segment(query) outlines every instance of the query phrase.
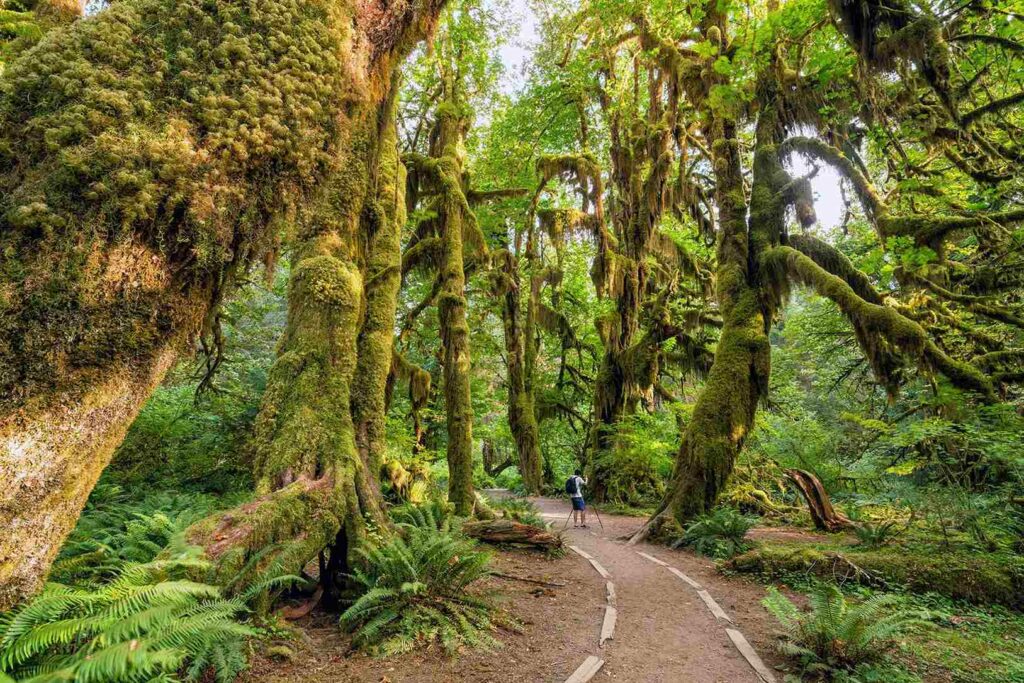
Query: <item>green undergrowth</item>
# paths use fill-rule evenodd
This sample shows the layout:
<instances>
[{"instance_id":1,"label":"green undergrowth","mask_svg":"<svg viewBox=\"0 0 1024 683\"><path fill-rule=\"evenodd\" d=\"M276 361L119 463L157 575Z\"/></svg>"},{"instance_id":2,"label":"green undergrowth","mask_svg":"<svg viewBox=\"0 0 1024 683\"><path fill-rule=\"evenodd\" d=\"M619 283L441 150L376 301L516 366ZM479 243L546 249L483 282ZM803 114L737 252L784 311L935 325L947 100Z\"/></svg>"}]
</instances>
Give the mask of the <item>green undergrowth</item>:
<instances>
[{"instance_id":1,"label":"green undergrowth","mask_svg":"<svg viewBox=\"0 0 1024 683\"><path fill-rule=\"evenodd\" d=\"M263 635L262 619L252 609L267 603L267 596L293 581L294 577L265 575L242 594L226 595L220 587L201 582L212 567L198 558L199 550L184 544L181 532L197 519L242 501L240 496L217 496L192 492L154 490L140 494L107 481L95 488L77 525L59 555L42 594L0 617L0 681L41 683L45 681L92 681L103 683L146 681L233 681L247 665L250 639Z\"/></svg>"},{"instance_id":2,"label":"green undergrowth","mask_svg":"<svg viewBox=\"0 0 1024 683\"><path fill-rule=\"evenodd\" d=\"M599 505L601 512L612 515L617 515L646 518L653 514L656 508L654 505L633 505L626 503L616 502L592 503L588 501L588 508L593 509ZM569 504L568 497L565 504Z\"/></svg>"},{"instance_id":3,"label":"green undergrowth","mask_svg":"<svg viewBox=\"0 0 1024 683\"><path fill-rule=\"evenodd\" d=\"M820 583L812 588L808 601L808 610L802 610L774 587L769 588L768 597L763 600L763 605L778 621L782 630L777 646L780 653L794 663L801 680L858 680L858 673L867 674L863 670L882 660L900 638L930 627L927 612L905 606L898 595L881 593L850 601L834 584Z\"/></svg>"},{"instance_id":4,"label":"green undergrowth","mask_svg":"<svg viewBox=\"0 0 1024 683\"><path fill-rule=\"evenodd\" d=\"M136 497L118 484L102 482L94 490L76 527L65 543L52 569L50 580L78 584L95 580L116 571L121 564L128 562L142 563L152 561L173 543L177 542L177 536L194 522L218 510L230 507L245 500L242 495L216 496L202 493L158 490Z\"/></svg>"},{"instance_id":5,"label":"green undergrowth","mask_svg":"<svg viewBox=\"0 0 1024 683\"><path fill-rule=\"evenodd\" d=\"M754 519L743 515L730 507L720 507L707 514L700 516L687 526L682 536L673 543L673 547L687 546L699 553L714 558L731 558L751 546L745 535L754 524Z\"/></svg>"},{"instance_id":6,"label":"green undergrowth","mask_svg":"<svg viewBox=\"0 0 1024 683\"><path fill-rule=\"evenodd\" d=\"M894 657L905 670L924 680L950 680L956 683L1024 683L1024 616L1019 612L996 606L979 607L933 594L919 596L908 595L901 598L907 603L928 610L934 627L920 633L900 644L899 650Z\"/></svg>"},{"instance_id":7,"label":"green undergrowth","mask_svg":"<svg viewBox=\"0 0 1024 683\"><path fill-rule=\"evenodd\" d=\"M399 533L357 550L360 559L351 576L356 589L354 599L339 620L343 628L353 633L353 641L356 646L378 656L396 655L420 648L439 647L450 656L465 648L491 648L499 645L493 634L498 626L510 623L497 609L491 595L481 589L480 582L488 576L490 555L459 531L462 519L451 514L451 507L445 503L430 501L422 505L405 505L390 511Z\"/></svg>"},{"instance_id":8,"label":"green undergrowth","mask_svg":"<svg viewBox=\"0 0 1024 683\"><path fill-rule=\"evenodd\" d=\"M844 599L851 608L879 600L887 605L884 614L902 614L913 618L912 627L890 638L883 648L869 649L863 661L853 662L830 672L831 680L849 683L927 683L934 681L947 681L953 683L1019 683L1024 680L1024 614L998 606L981 607L932 593L923 595L881 591L848 584L843 587ZM784 638L781 648L790 650L793 656L788 680L809 680L801 653L788 647ZM813 596L822 591L822 583L807 583L801 587ZM804 679L794 677L802 668L806 671ZM839 652L845 657L848 650L844 649ZM777 602L773 596L767 602ZM779 633L784 636L788 628Z\"/></svg>"},{"instance_id":9,"label":"green undergrowth","mask_svg":"<svg viewBox=\"0 0 1024 683\"><path fill-rule=\"evenodd\" d=\"M505 498L496 498L488 500L490 507L500 516L521 523L541 528L548 528L538 507L527 499L519 497L507 497Z\"/></svg>"}]
</instances>

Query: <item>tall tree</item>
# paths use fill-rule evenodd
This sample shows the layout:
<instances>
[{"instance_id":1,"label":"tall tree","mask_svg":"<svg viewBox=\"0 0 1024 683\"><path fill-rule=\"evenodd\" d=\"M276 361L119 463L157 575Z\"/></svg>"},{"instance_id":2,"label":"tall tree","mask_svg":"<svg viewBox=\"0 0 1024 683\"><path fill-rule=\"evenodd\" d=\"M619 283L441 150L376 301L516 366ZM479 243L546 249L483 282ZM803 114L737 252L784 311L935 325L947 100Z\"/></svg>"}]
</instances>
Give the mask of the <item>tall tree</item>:
<instances>
[{"instance_id":1,"label":"tall tree","mask_svg":"<svg viewBox=\"0 0 1024 683\"><path fill-rule=\"evenodd\" d=\"M447 431L448 496L459 514L469 515L479 505L473 487L473 409L470 390L472 364L467 316L466 281L473 273L490 269L491 251L474 210L481 203L517 195L517 190L484 191L472 186L466 162L466 139L472 123L475 102L483 102L488 90L496 85L496 64L489 50L495 37L489 29L492 17L477 0L464 0L453 5L426 61L429 71L423 75L419 96L420 115L408 126L414 130L410 144L414 151L406 157L411 167L409 190L410 209L420 208L420 218L403 255L403 273L418 268L436 272L429 294L406 316L407 327L427 306L436 305L438 311ZM416 151L423 129L429 128L424 155Z\"/></svg>"},{"instance_id":2,"label":"tall tree","mask_svg":"<svg viewBox=\"0 0 1024 683\"><path fill-rule=\"evenodd\" d=\"M952 52L939 35L955 35L972 12L964 5L944 29L936 15L904 6L886 7L869 2L835 3L836 23L856 54L857 60L812 62L809 55L834 45L832 26L823 24L812 11L816 3L779 5L768 2L768 20L747 16L725 4L707 4L692 22L703 42L684 48L679 38L665 38L643 17L635 21L638 38L685 91L700 120L704 147L709 151L717 213L717 300L724 323L711 372L682 438L670 487L661 507L638 537L710 509L723 489L767 391L770 368L768 330L792 285L803 284L834 302L850 322L879 382L895 392L907 363L944 376L956 386L975 392L982 402L996 399L986 357L956 344L948 329L923 327L911 306L888 304L872 282L836 248L808 232L816 221L808 178L792 177L782 162L795 151L832 166L852 185L867 217L888 249L904 249L892 238L909 237L937 275L957 269L946 257L953 235L971 232L983 242L1024 219L1019 209L965 211L940 202L927 214L918 210L913 192L889 194L905 208L899 212L888 207L866 176L864 162L851 160L837 145L856 152L857 116L895 137L892 150L919 143L922 131L909 128L894 132L878 120L895 111L924 107L932 118L958 132L945 151L956 157L968 155L984 164L999 163L1015 153L1011 142L980 142L970 124L990 113L1006 110L1019 96L997 97L963 115L953 92L973 92L971 78L955 90L950 84ZM857 110L824 106L858 86L872 91ZM1016 325L1012 308L995 306L971 311ZM849 71L839 78L826 70L859 66L869 78L862 83ZM914 173L914 167L890 162L888 169L897 180ZM786 212L792 210L805 233L789 235ZM745 133L753 134L753 156L744 158L742 139ZM1000 363L1020 360L1018 351L1009 349L999 355ZM743 179L747 162L753 167L749 192ZM1020 249L1010 238L1001 258ZM819 137L805 138L798 133L807 126ZM993 17L983 10L972 20L991 21ZM979 301L959 296L968 309ZM900 280L917 280L902 269ZM985 261L985 247L973 255ZM894 82L888 75L895 71L902 77ZM924 40L923 50L910 36ZM952 292L946 302L959 300Z\"/></svg>"}]
</instances>

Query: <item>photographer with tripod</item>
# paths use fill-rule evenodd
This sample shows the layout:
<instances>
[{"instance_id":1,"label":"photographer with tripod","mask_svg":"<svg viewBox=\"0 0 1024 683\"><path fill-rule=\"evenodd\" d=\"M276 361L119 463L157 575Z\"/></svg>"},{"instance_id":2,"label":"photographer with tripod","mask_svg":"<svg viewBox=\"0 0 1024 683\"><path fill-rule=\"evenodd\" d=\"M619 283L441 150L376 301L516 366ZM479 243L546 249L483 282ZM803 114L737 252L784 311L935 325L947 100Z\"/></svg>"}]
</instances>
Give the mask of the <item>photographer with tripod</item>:
<instances>
[{"instance_id":1,"label":"photographer with tripod","mask_svg":"<svg viewBox=\"0 0 1024 683\"><path fill-rule=\"evenodd\" d=\"M566 493L570 495L572 506L572 512L574 524L574 528L588 528L586 522L586 506L582 491L587 482L581 475L580 469L576 469L573 476L567 479L565 486Z\"/></svg>"}]
</instances>

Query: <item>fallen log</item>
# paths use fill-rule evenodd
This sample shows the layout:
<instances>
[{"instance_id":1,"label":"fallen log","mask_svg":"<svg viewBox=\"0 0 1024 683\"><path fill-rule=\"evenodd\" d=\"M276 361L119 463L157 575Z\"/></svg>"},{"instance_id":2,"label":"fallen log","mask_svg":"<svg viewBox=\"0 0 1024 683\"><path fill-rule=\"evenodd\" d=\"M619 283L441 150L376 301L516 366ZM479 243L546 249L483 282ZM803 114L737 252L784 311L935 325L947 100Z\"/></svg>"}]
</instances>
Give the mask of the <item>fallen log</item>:
<instances>
[{"instance_id":1,"label":"fallen log","mask_svg":"<svg viewBox=\"0 0 1024 683\"><path fill-rule=\"evenodd\" d=\"M498 519L468 522L462 527L467 536L484 542L500 544L516 544L527 545L548 550L562 548L563 544L561 537L540 528L511 520L506 518Z\"/></svg>"}]
</instances>

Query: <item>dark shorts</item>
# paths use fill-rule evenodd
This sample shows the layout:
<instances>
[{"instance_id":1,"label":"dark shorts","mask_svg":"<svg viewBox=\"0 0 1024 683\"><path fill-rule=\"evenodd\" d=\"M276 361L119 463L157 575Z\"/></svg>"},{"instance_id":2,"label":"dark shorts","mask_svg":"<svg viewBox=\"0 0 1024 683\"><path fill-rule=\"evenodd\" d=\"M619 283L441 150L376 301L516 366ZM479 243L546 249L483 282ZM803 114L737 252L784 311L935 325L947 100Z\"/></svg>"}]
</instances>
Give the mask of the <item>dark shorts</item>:
<instances>
[{"instance_id":1,"label":"dark shorts","mask_svg":"<svg viewBox=\"0 0 1024 683\"><path fill-rule=\"evenodd\" d=\"M581 511L585 510L585 503L582 497L573 497L571 498L573 510Z\"/></svg>"}]
</instances>

